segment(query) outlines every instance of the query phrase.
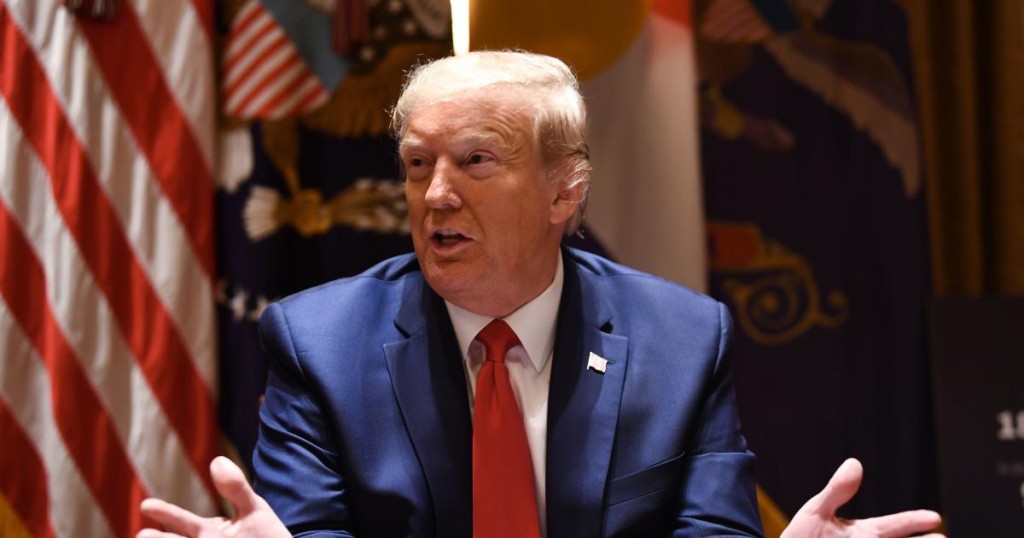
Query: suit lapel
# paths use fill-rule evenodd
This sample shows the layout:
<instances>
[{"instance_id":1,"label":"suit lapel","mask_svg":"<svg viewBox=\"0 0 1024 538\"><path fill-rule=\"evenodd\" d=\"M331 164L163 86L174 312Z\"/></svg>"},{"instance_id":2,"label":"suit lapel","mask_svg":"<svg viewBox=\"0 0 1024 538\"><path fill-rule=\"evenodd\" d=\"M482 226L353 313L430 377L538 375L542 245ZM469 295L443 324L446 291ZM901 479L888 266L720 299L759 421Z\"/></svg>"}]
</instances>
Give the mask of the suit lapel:
<instances>
[{"instance_id":1,"label":"suit lapel","mask_svg":"<svg viewBox=\"0 0 1024 538\"><path fill-rule=\"evenodd\" d=\"M546 472L547 524L548 536L598 536L602 532L604 499L626 367L628 341L627 337L611 334L613 311L596 293L591 276L579 270L569 253L565 252L565 281L559 315L549 398ZM609 361L604 374L586 368L591 352Z\"/></svg>"},{"instance_id":2,"label":"suit lapel","mask_svg":"<svg viewBox=\"0 0 1024 538\"><path fill-rule=\"evenodd\" d=\"M470 536L471 529L471 426L462 359L443 301L426 286L421 278L407 280L401 307L394 323L406 338L386 344L384 348L388 368L396 398L432 497L437 536Z\"/></svg>"}]
</instances>

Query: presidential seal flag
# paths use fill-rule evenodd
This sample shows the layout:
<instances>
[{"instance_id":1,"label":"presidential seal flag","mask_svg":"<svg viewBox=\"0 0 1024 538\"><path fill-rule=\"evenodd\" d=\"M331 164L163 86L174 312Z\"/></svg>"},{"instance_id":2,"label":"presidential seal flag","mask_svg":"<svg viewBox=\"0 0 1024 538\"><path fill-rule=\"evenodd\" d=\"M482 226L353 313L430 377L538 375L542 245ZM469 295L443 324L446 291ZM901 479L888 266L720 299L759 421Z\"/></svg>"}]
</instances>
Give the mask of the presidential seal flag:
<instances>
[{"instance_id":1,"label":"presidential seal flag","mask_svg":"<svg viewBox=\"0 0 1024 538\"><path fill-rule=\"evenodd\" d=\"M215 102L212 53L213 0L67 0L3 0L0 4L0 412L0 536L130 536L145 525L137 506L147 496L161 497L200 513L215 514L218 506L205 468L218 451L220 435L216 419L216 343L213 289L213 179Z\"/></svg>"}]
</instances>

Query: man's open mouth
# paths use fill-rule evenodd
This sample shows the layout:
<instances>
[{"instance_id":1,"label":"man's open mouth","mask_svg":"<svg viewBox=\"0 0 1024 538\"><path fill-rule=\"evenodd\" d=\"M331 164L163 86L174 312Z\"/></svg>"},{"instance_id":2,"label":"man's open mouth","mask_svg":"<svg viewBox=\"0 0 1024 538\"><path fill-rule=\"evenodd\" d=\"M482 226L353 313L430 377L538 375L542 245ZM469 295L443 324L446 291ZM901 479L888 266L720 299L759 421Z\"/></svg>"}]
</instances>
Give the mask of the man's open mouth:
<instances>
[{"instance_id":1,"label":"man's open mouth","mask_svg":"<svg viewBox=\"0 0 1024 538\"><path fill-rule=\"evenodd\" d=\"M433 240L442 246L454 246L460 242L469 239L457 231L442 229L433 233Z\"/></svg>"}]
</instances>

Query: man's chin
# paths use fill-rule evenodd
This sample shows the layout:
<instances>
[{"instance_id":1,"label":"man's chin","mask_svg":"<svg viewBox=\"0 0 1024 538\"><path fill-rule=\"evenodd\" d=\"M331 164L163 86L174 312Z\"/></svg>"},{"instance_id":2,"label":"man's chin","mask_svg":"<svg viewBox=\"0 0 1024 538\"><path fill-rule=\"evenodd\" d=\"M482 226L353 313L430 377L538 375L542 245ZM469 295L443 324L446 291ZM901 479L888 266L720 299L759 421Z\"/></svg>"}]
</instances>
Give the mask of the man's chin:
<instances>
[{"instance_id":1,"label":"man's chin","mask_svg":"<svg viewBox=\"0 0 1024 538\"><path fill-rule=\"evenodd\" d=\"M421 263L421 269L428 284L433 290L444 298L449 300L467 291L475 280L470 272L459 266L460 264L448 262L435 262Z\"/></svg>"}]
</instances>

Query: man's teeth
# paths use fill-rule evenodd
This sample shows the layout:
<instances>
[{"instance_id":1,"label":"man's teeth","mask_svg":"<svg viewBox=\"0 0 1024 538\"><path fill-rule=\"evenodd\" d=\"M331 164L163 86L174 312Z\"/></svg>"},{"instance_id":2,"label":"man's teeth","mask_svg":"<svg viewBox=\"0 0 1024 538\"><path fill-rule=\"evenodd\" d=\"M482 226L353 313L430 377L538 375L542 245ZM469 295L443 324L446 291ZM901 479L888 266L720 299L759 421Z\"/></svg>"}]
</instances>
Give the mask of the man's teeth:
<instances>
[{"instance_id":1,"label":"man's teeth","mask_svg":"<svg viewBox=\"0 0 1024 538\"><path fill-rule=\"evenodd\" d=\"M439 231L434 234L437 241L443 245L446 246L452 245L463 239L462 234L452 231Z\"/></svg>"}]
</instances>

